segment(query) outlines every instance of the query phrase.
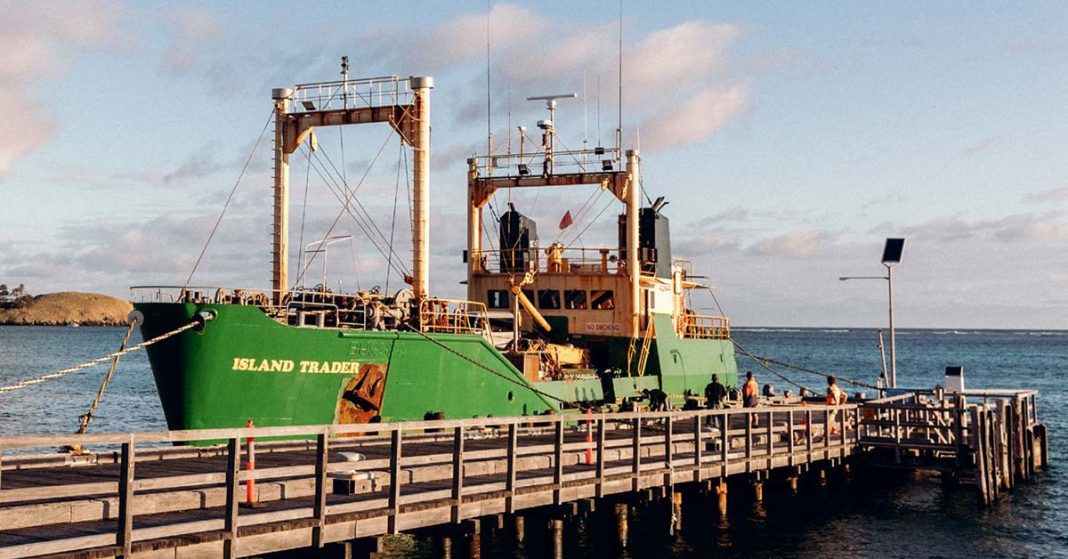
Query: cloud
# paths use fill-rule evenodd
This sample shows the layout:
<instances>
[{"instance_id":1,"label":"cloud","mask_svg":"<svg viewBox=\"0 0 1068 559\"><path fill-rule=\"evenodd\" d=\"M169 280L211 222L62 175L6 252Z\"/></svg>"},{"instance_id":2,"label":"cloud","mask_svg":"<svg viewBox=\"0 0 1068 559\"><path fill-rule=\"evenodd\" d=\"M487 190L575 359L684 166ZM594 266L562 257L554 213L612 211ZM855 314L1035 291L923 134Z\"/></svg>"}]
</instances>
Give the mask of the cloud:
<instances>
[{"instance_id":1,"label":"cloud","mask_svg":"<svg viewBox=\"0 0 1068 559\"><path fill-rule=\"evenodd\" d=\"M1045 190L1025 196L1024 201L1029 202L1038 203L1055 202L1068 201L1068 187L1059 187Z\"/></svg>"},{"instance_id":2,"label":"cloud","mask_svg":"<svg viewBox=\"0 0 1068 559\"><path fill-rule=\"evenodd\" d=\"M162 67L165 71L174 75L185 75L191 72L203 59L206 52L205 46L211 46L217 44L222 34L220 24L211 13L202 8L193 6L183 6L167 17L167 25L172 31L171 41L161 62Z\"/></svg>"},{"instance_id":3,"label":"cloud","mask_svg":"<svg viewBox=\"0 0 1068 559\"><path fill-rule=\"evenodd\" d=\"M978 232L975 224L967 222L957 216L947 216L904 228L905 234L911 237L918 237L941 242L951 242L960 241L972 238ZM893 227L881 227L878 229L893 229Z\"/></svg>"},{"instance_id":4,"label":"cloud","mask_svg":"<svg viewBox=\"0 0 1068 559\"><path fill-rule=\"evenodd\" d=\"M962 150L965 155L973 156L988 150L1002 139L1000 136L994 135L996 136L991 136L969 145L965 146Z\"/></svg>"},{"instance_id":5,"label":"cloud","mask_svg":"<svg viewBox=\"0 0 1068 559\"><path fill-rule=\"evenodd\" d=\"M1026 243L1068 239L1068 223L1063 223L1064 212L1055 211L1038 214L1030 213L1012 215L999 219L981 223L980 227L989 231L993 238L1004 243Z\"/></svg>"},{"instance_id":6,"label":"cloud","mask_svg":"<svg viewBox=\"0 0 1068 559\"><path fill-rule=\"evenodd\" d=\"M749 88L744 84L736 84L728 86L713 86L698 93L680 105L663 109L645 120L642 127L643 142L642 149L650 151L664 150L705 139L724 129L731 121L746 110L749 105Z\"/></svg>"},{"instance_id":7,"label":"cloud","mask_svg":"<svg viewBox=\"0 0 1068 559\"><path fill-rule=\"evenodd\" d=\"M626 31L622 64L624 119L641 123L644 147L663 149L708 138L748 108L750 84L745 76L726 78L731 61L730 50L742 34L742 28L736 24L693 20L635 37ZM561 102L557 121L572 127L583 103L592 111L595 104L609 116L617 111L619 27L615 21L585 27L566 20L551 20L523 7L499 3L490 11L492 110L497 114L508 108L517 123L531 117L544 118L538 104L515 100L548 93L585 92L588 99ZM419 73L449 72L462 67L483 67L486 61L486 17L481 14L464 14L417 34L408 29L376 29L364 32L362 42L374 45L370 50L395 65ZM461 122L485 116L485 97L467 94L453 102L455 117ZM466 90L484 88L486 75L484 71L467 79Z\"/></svg>"},{"instance_id":8,"label":"cloud","mask_svg":"<svg viewBox=\"0 0 1068 559\"><path fill-rule=\"evenodd\" d=\"M115 44L119 11L117 5L111 2L92 3L56 1L31 3L15 2L0 2L0 10L5 16L0 22L0 104L5 110L5 117L0 120L0 182L12 170L18 158L30 153L45 143L52 135L57 125L32 92L36 86L66 71L71 51L80 54L86 50Z\"/></svg>"},{"instance_id":9,"label":"cloud","mask_svg":"<svg viewBox=\"0 0 1068 559\"><path fill-rule=\"evenodd\" d=\"M996 241L1009 244L1031 243L1060 240L1068 240L1068 224L1065 220L1066 212L1056 210L1038 213L1030 212L1016 214L994 219L984 219L969 221L959 216L945 216L909 226L885 223L874 228L867 233L879 233L892 230L902 232L908 236L946 243L960 242L978 238Z\"/></svg>"},{"instance_id":10,"label":"cloud","mask_svg":"<svg viewBox=\"0 0 1068 559\"><path fill-rule=\"evenodd\" d=\"M762 256L803 257L810 257L835 240L836 236L828 232L811 230L789 233L757 242L749 248L749 252Z\"/></svg>"},{"instance_id":11,"label":"cloud","mask_svg":"<svg viewBox=\"0 0 1068 559\"><path fill-rule=\"evenodd\" d=\"M406 41L402 56L413 66L431 71L484 58L486 54L487 20L485 13L464 14L448 21L424 34L417 34L414 41ZM506 4L497 4L489 11L489 40L491 49L497 50L506 49L525 42L543 40L544 34L551 26L547 19L532 12L529 8ZM411 30L402 30L401 33L409 34Z\"/></svg>"}]
</instances>

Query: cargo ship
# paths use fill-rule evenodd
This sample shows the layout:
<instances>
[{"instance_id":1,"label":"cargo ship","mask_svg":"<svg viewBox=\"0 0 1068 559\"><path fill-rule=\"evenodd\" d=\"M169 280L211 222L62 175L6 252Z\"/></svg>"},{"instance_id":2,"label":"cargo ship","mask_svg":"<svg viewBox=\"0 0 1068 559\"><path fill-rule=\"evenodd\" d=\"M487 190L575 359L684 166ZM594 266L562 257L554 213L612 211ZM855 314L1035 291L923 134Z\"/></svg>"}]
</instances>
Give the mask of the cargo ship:
<instances>
[{"instance_id":1,"label":"cargo ship","mask_svg":"<svg viewBox=\"0 0 1068 559\"><path fill-rule=\"evenodd\" d=\"M673 257L663 200L642 204L638 151L614 146L569 151L555 149L554 96L545 96L550 118L537 122L543 137L538 149L468 159L466 300L434 297L429 269L430 107L433 78L389 76L298 85L274 90L272 289L266 290L181 286L135 286L131 294L145 340L195 322L196 326L146 349L169 429L243 427L250 418L258 426L330 424L559 413L593 407L609 410L663 391L674 401L702 392L714 372L729 386L737 386L737 368L727 317L699 314L691 308L692 295L707 288L696 281L691 263ZM412 153L412 262L405 288L389 294L377 291L333 292L323 285L308 289L289 284L289 159L300 149L314 149L316 128L387 123ZM540 246L535 223L514 206L487 221L482 214L495 195L512 188L602 188L619 202L617 245L582 249L557 243ZM354 189L343 202L351 205Z\"/></svg>"}]
</instances>

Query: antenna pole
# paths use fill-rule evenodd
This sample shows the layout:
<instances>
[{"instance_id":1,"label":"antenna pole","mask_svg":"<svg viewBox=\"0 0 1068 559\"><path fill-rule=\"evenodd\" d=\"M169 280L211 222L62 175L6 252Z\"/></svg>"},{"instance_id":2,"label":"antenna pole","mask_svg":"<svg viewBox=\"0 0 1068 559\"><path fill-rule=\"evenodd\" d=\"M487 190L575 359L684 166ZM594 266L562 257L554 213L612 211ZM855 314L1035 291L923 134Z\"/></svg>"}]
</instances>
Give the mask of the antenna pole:
<instances>
[{"instance_id":1,"label":"antenna pole","mask_svg":"<svg viewBox=\"0 0 1068 559\"><path fill-rule=\"evenodd\" d=\"M486 63L487 85L486 99L487 113L487 149L488 153L487 162L487 172L491 175L494 167L492 123L491 116L491 71L490 48L490 0L487 0L486 23Z\"/></svg>"},{"instance_id":2,"label":"antenna pole","mask_svg":"<svg viewBox=\"0 0 1068 559\"><path fill-rule=\"evenodd\" d=\"M588 156L587 152L588 148L588 107L587 98L588 100L587 91L587 75L584 70L583 77L583 126L584 130L583 141L583 163L587 163Z\"/></svg>"},{"instance_id":3,"label":"antenna pole","mask_svg":"<svg viewBox=\"0 0 1068 559\"><path fill-rule=\"evenodd\" d=\"M621 159L622 127L623 97L623 0L619 0L619 29L618 33L619 37L618 54L618 116L616 134L616 153L617 161Z\"/></svg>"},{"instance_id":4,"label":"antenna pole","mask_svg":"<svg viewBox=\"0 0 1068 559\"><path fill-rule=\"evenodd\" d=\"M346 110L348 109L348 90L349 68L349 60L347 54L346 56L342 56L341 71L343 78L343 105Z\"/></svg>"}]
</instances>

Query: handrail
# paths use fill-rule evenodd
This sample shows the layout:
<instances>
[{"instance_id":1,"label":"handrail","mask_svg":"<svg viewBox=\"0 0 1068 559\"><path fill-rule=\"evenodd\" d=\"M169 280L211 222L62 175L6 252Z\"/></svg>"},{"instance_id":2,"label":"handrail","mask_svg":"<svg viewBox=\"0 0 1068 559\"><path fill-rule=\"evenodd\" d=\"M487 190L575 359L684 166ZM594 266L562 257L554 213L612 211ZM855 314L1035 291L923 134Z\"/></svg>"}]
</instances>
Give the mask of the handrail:
<instances>
[{"instance_id":1,"label":"handrail","mask_svg":"<svg viewBox=\"0 0 1068 559\"><path fill-rule=\"evenodd\" d=\"M726 316L687 314L681 315L678 333L681 337L699 339L729 339L730 335L730 329L729 320Z\"/></svg>"},{"instance_id":2,"label":"handrail","mask_svg":"<svg viewBox=\"0 0 1068 559\"><path fill-rule=\"evenodd\" d=\"M470 251L469 256L476 264L475 269L478 273L491 274L512 274L516 272L501 269L503 262L518 261L520 254L525 254L524 271L532 271L541 274L619 274L625 272L625 259L618 258L619 248L603 247L567 247L555 244L545 248L535 245L525 249L501 249Z\"/></svg>"},{"instance_id":3,"label":"handrail","mask_svg":"<svg viewBox=\"0 0 1068 559\"><path fill-rule=\"evenodd\" d=\"M427 333L472 334L489 336L489 323L486 305L482 302L437 298L428 298L420 301L419 312L419 321L420 331Z\"/></svg>"}]
</instances>

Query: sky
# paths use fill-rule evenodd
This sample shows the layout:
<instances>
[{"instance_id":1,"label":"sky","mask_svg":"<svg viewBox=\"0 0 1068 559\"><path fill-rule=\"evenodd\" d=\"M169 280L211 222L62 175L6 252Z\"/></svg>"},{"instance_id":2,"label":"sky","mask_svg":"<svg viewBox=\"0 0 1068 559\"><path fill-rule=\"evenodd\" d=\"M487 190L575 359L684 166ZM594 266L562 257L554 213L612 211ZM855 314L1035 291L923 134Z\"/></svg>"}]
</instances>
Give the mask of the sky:
<instances>
[{"instance_id":1,"label":"sky","mask_svg":"<svg viewBox=\"0 0 1068 559\"><path fill-rule=\"evenodd\" d=\"M522 2L324 2L298 6L279 2L0 2L0 100L7 113L0 121L0 282L25 285L31 293L78 289L127 297L131 285L183 285L222 211L226 212L191 280L194 285L267 288L270 281L271 179L270 88L338 79L340 56L349 56L352 77L433 75L431 191L432 294L462 296L466 158L484 151L491 130L497 152L519 148L516 127L546 118L543 105L525 97L575 91L579 98L560 101L556 119L562 146L611 145L620 113L624 147L641 150L643 187L650 197L667 196L674 256L691 258L736 326L877 327L887 321L885 281L838 281L838 276L884 274L880 258L885 237L907 238L902 263L893 270L897 327L1068 329L1068 171L1063 155L1068 139L1068 8L1057 2L895 2L887 3L621 2L614 0ZM410 257L408 174L411 163L387 125L319 131L320 150L338 167L402 260ZM298 247L332 233L354 236L329 248L328 284L337 289L398 288L402 283L352 220L340 219L341 205L298 153L292 170L292 271L299 276ZM517 209L537 220L543 246L558 238L575 247L611 246L619 206L595 188L512 193ZM323 280L320 259L308 266L307 286ZM562 232L556 226L566 210L576 215L575 225ZM714 303L697 299L701 312L714 312ZM498 194L495 207L504 208L508 194ZM619 77L622 26L622 89Z\"/></svg>"}]
</instances>

